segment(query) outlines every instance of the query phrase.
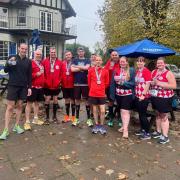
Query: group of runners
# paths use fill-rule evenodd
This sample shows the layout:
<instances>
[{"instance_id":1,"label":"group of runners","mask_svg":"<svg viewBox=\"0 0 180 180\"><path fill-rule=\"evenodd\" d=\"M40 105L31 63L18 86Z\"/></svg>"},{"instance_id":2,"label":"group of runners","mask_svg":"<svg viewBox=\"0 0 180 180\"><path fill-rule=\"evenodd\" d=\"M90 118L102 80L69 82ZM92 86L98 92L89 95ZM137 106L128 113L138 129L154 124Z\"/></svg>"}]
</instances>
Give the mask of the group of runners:
<instances>
[{"instance_id":1,"label":"group of runners","mask_svg":"<svg viewBox=\"0 0 180 180\"><path fill-rule=\"evenodd\" d=\"M161 57L157 59L156 67L152 72L145 67L146 61L144 57L138 57L136 61L136 68L130 67L128 61L128 57L119 57L118 52L112 51L109 58L104 67L102 58L98 55L92 54L90 59L85 58L85 50L80 46L77 51L77 57L73 58L72 52L66 51L64 55L64 60L57 59L56 48L50 48L50 53L49 57L42 60L42 51L38 48L34 53L34 60L29 60L26 56L28 48L26 44L20 44L17 55L9 58L6 63L4 71L9 73L9 77L7 97L7 106L5 114L5 127L0 137L3 140L7 139L9 132L9 123L16 105L16 122L13 131L19 134L31 129L31 111L33 106L34 117L32 121L33 124L41 125L43 124L48 125L52 122L59 124L60 120L57 115L58 103L58 97L61 87L65 101L65 115L61 121L65 123L71 121L73 126L77 126L81 121L85 119L88 126L92 127L92 133L96 133L107 134L107 129L105 125L105 114L107 101L108 99L108 125L113 126L115 117L114 104L116 104L116 111L120 115L121 122L118 123L122 126L118 129L124 139L129 137L128 130L130 119L130 113L132 108L136 108L139 115L140 129L136 134L143 140L154 138L158 138L158 142L162 144L169 142L168 134L169 128L168 112L171 112L172 98L174 95L173 89L176 89L176 81L174 75L170 71L165 68L165 59ZM150 133L150 123L147 117L147 110L150 100L157 113L156 118L156 131ZM40 120L38 116L39 114L39 102L44 100L46 120ZM22 111L22 105L25 100L27 101L25 112L25 119L24 128L20 127L19 123ZM80 117L81 101L82 97L85 101L87 117ZM50 118L50 106L52 103L52 118Z\"/></svg>"}]
</instances>

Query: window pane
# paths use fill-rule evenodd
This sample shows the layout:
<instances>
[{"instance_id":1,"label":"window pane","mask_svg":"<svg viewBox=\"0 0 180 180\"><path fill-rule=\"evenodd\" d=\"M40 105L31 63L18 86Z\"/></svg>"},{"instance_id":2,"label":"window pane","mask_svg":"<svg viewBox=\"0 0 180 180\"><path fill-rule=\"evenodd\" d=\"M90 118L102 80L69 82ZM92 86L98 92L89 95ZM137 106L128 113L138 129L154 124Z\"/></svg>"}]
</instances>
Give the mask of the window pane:
<instances>
[{"instance_id":1,"label":"window pane","mask_svg":"<svg viewBox=\"0 0 180 180\"><path fill-rule=\"evenodd\" d=\"M17 23L20 24L26 24L26 9L18 9L17 14Z\"/></svg>"}]
</instances>

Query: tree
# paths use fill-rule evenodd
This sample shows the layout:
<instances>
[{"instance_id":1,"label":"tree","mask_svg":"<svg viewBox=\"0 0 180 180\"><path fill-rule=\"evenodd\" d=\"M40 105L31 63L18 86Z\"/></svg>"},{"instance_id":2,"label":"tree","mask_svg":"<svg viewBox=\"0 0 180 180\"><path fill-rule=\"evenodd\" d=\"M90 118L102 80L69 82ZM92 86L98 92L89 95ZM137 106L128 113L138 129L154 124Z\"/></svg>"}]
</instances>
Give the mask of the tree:
<instances>
[{"instance_id":1,"label":"tree","mask_svg":"<svg viewBox=\"0 0 180 180\"><path fill-rule=\"evenodd\" d=\"M87 47L78 43L77 44L75 43L71 44L65 44L65 50L68 50L72 52L73 56L75 56L76 58L77 54L77 50L79 47L83 47L86 53L85 52L85 56L88 58L90 58L91 54L91 53L89 49L89 47Z\"/></svg>"},{"instance_id":2,"label":"tree","mask_svg":"<svg viewBox=\"0 0 180 180\"><path fill-rule=\"evenodd\" d=\"M179 22L180 14L180 0L125 0L127 1L121 0L105 0L104 6L100 9L99 9L98 13L103 23L103 25L99 27L104 31L105 35L105 39L106 47L110 48L129 43L146 37L163 44L173 48L178 51L180 48L180 40L179 42L180 34L180 20Z\"/></svg>"}]
</instances>

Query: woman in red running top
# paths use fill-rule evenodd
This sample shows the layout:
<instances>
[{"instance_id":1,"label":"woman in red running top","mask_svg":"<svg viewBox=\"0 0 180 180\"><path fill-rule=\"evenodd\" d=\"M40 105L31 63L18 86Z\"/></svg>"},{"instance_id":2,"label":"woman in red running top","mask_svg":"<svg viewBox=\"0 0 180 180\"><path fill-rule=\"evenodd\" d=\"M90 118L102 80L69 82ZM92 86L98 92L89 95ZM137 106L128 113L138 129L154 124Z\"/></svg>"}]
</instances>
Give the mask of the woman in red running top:
<instances>
[{"instance_id":1,"label":"woman in red running top","mask_svg":"<svg viewBox=\"0 0 180 180\"><path fill-rule=\"evenodd\" d=\"M176 87L176 81L174 76L173 73L165 68L165 60L163 57L159 57L157 61L157 69L155 69L152 73L151 91L152 104L154 109L157 110L156 122L156 126L157 130L151 135L155 138L159 138L159 143L162 144L169 142L168 134L169 128L168 112L170 112L172 107L172 98L174 94L173 89L177 88Z\"/></svg>"},{"instance_id":2,"label":"woman in red running top","mask_svg":"<svg viewBox=\"0 0 180 180\"><path fill-rule=\"evenodd\" d=\"M149 132L150 128L150 124L148 119L147 118L147 109L149 102L150 95L149 93L149 89L151 81L151 73L145 66L145 58L141 56L142 57L138 57L136 62L137 68L135 79L135 103L139 116L141 130L135 134L141 137L139 138L143 140L150 139L151 139L151 136Z\"/></svg>"}]
</instances>

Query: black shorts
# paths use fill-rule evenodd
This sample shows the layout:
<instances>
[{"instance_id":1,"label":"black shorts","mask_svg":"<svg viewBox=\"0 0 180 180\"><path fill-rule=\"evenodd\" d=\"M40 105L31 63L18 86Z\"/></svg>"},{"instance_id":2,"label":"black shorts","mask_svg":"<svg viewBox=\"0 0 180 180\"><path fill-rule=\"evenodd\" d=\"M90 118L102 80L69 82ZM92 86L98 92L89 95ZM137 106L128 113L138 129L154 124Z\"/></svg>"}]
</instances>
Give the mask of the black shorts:
<instances>
[{"instance_id":1,"label":"black shorts","mask_svg":"<svg viewBox=\"0 0 180 180\"><path fill-rule=\"evenodd\" d=\"M167 113L171 111L172 111L172 97L170 98L152 97L151 96L151 100L153 109L154 109L161 113Z\"/></svg>"},{"instance_id":2,"label":"black shorts","mask_svg":"<svg viewBox=\"0 0 180 180\"><path fill-rule=\"evenodd\" d=\"M7 100L15 101L19 100L23 100L23 101L27 99L28 89L29 88L18 86L8 86L7 93Z\"/></svg>"},{"instance_id":3,"label":"black shorts","mask_svg":"<svg viewBox=\"0 0 180 180\"><path fill-rule=\"evenodd\" d=\"M78 100L82 99L81 98L81 97L85 99L88 99L89 89L89 87L87 86L74 86L74 98Z\"/></svg>"},{"instance_id":4,"label":"black shorts","mask_svg":"<svg viewBox=\"0 0 180 180\"><path fill-rule=\"evenodd\" d=\"M89 97L88 101L90 105L105 105L106 103L106 98L104 97Z\"/></svg>"},{"instance_id":5,"label":"black shorts","mask_svg":"<svg viewBox=\"0 0 180 180\"><path fill-rule=\"evenodd\" d=\"M60 89L52 89L44 88L44 94L47 96L58 96L59 92L60 94Z\"/></svg>"},{"instance_id":6,"label":"black shorts","mask_svg":"<svg viewBox=\"0 0 180 180\"><path fill-rule=\"evenodd\" d=\"M116 100L117 104L120 109L131 110L133 106L133 95L119 96L116 95Z\"/></svg>"},{"instance_id":7,"label":"black shorts","mask_svg":"<svg viewBox=\"0 0 180 180\"><path fill-rule=\"evenodd\" d=\"M31 88L32 92L31 96L29 96L27 97L27 101L32 102L39 101L37 102L44 101L44 91L41 87L41 89L33 88L32 89Z\"/></svg>"},{"instance_id":8,"label":"black shorts","mask_svg":"<svg viewBox=\"0 0 180 180\"><path fill-rule=\"evenodd\" d=\"M70 99L68 98L73 99L74 99L74 88L62 88L63 94L63 98L66 99Z\"/></svg>"}]
</instances>

